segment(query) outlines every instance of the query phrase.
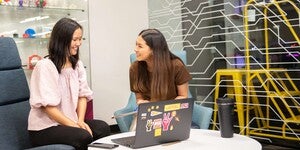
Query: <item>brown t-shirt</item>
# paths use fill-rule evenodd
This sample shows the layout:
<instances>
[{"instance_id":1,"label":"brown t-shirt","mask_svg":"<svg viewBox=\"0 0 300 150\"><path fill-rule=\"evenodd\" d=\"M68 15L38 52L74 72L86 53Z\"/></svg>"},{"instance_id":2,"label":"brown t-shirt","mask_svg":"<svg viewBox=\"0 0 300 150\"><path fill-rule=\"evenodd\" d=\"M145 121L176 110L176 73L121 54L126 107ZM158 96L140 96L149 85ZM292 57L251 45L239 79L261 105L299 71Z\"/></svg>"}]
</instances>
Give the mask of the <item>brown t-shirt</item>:
<instances>
[{"instance_id":1,"label":"brown t-shirt","mask_svg":"<svg viewBox=\"0 0 300 150\"><path fill-rule=\"evenodd\" d=\"M175 82L173 83L175 84L170 84L168 91L167 99L165 100L168 100L176 98L178 96L177 87L179 85L181 85L187 82L191 79L189 72L185 66L180 60L176 59L175 59L173 60L172 61L173 65L175 66L174 73L172 73ZM131 65L130 70L130 87L132 92L139 93L141 92L135 91L134 91L132 87L133 87L132 83L133 78L133 74L136 74L138 69L138 61L136 61ZM146 100L150 100L151 98L151 92L149 89L149 91L142 93L141 93L144 99ZM150 77L149 79L149 83L152 83L150 82L152 79L152 74L149 72L148 72Z\"/></svg>"}]
</instances>

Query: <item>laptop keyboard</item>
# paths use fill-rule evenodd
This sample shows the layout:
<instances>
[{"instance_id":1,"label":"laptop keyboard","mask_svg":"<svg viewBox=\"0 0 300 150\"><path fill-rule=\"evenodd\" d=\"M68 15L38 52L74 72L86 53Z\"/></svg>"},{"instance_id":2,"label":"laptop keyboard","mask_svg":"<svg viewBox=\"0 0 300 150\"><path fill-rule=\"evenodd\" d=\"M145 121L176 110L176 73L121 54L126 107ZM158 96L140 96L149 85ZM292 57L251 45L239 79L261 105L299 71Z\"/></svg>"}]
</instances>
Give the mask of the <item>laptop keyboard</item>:
<instances>
[{"instance_id":1,"label":"laptop keyboard","mask_svg":"<svg viewBox=\"0 0 300 150\"><path fill-rule=\"evenodd\" d=\"M131 136L127 137L119 138L116 139L112 139L112 141L118 144L123 145L128 147L132 147L134 144L135 140L135 136Z\"/></svg>"}]
</instances>

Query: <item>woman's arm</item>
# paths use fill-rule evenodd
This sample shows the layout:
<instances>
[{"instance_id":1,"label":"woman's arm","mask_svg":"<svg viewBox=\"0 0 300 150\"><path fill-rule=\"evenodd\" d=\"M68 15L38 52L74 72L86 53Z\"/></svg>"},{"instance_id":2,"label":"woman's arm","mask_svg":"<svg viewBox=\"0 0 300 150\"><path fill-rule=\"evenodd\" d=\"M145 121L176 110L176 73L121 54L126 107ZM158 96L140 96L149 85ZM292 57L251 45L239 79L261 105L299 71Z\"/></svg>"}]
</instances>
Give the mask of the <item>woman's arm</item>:
<instances>
[{"instance_id":1,"label":"woman's arm","mask_svg":"<svg viewBox=\"0 0 300 150\"><path fill-rule=\"evenodd\" d=\"M92 93L93 93L89 87L87 82L86 71L85 71L83 63L80 61L78 61L78 69L79 75L78 77L80 85L79 95L76 112L78 117L78 122L76 123L80 126L79 127L86 130L93 136L90 127L83 121L85 121L85 117L87 106L87 102L88 100L92 100Z\"/></svg>"},{"instance_id":2,"label":"woman's arm","mask_svg":"<svg viewBox=\"0 0 300 150\"><path fill-rule=\"evenodd\" d=\"M86 130L93 136L92 132L89 126L84 122L85 116L87 105L87 98L85 97L79 97L78 102L77 109L78 121L77 125L81 128Z\"/></svg>"},{"instance_id":3,"label":"woman's arm","mask_svg":"<svg viewBox=\"0 0 300 150\"><path fill-rule=\"evenodd\" d=\"M77 110L78 119L79 123L80 121L83 122L84 122L86 110L87 104L87 99L84 97L79 97L78 102L77 108L76 112Z\"/></svg>"},{"instance_id":4,"label":"woman's arm","mask_svg":"<svg viewBox=\"0 0 300 150\"><path fill-rule=\"evenodd\" d=\"M44 106L46 107L42 107L45 112L47 113L49 117L57 122L62 125L74 127L79 127L76 122L73 121L67 117L58 109L57 108L56 106Z\"/></svg>"},{"instance_id":5,"label":"woman's arm","mask_svg":"<svg viewBox=\"0 0 300 150\"><path fill-rule=\"evenodd\" d=\"M86 130L92 135L92 132L89 126L84 122L85 116L87 105L87 98L85 97L79 97L78 102L77 109L78 121L77 125L79 125L79 127Z\"/></svg>"},{"instance_id":6,"label":"woman's arm","mask_svg":"<svg viewBox=\"0 0 300 150\"><path fill-rule=\"evenodd\" d=\"M177 86L178 96L174 99L181 99L188 98L188 82L185 83Z\"/></svg>"}]
</instances>

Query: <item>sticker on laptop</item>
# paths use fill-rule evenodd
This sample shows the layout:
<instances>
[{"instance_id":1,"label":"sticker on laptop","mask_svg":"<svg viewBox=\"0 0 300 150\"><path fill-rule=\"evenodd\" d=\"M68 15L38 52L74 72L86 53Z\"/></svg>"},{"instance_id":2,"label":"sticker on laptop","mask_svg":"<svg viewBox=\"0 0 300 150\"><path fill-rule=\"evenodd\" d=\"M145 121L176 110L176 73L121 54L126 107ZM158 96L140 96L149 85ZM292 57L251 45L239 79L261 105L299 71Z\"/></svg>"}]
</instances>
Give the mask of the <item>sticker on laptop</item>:
<instances>
[{"instance_id":1,"label":"sticker on laptop","mask_svg":"<svg viewBox=\"0 0 300 150\"><path fill-rule=\"evenodd\" d=\"M153 116L151 117L156 116L162 114L162 112L153 110L152 112L151 110L150 116Z\"/></svg>"},{"instance_id":2,"label":"sticker on laptop","mask_svg":"<svg viewBox=\"0 0 300 150\"><path fill-rule=\"evenodd\" d=\"M176 110L185 109L189 108L189 103L175 103L177 104L173 104L165 105L164 110L165 111L172 111Z\"/></svg>"},{"instance_id":3,"label":"sticker on laptop","mask_svg":"<svg viewBox=\"0 0 300 150\"><path fill-rule=\"evenodd\" d=\"M177 111L182 109L186 109L189 108L189 103L177 103L173 104L166 105L162 108L164 109L163 111L165 112L159 111L159 106L151 106L147 108L147 113L143 113L142 116L142 118L146 119L146 117L148 114L152 117L158 116L155 118L148 119L145 128L146 128L146 132L150 132L154 131L154 136L161 136L162 132L167 131L172 131L176 125L176 123L180 122L180 116L177 116Z\"/></svg>"}]
</instances>

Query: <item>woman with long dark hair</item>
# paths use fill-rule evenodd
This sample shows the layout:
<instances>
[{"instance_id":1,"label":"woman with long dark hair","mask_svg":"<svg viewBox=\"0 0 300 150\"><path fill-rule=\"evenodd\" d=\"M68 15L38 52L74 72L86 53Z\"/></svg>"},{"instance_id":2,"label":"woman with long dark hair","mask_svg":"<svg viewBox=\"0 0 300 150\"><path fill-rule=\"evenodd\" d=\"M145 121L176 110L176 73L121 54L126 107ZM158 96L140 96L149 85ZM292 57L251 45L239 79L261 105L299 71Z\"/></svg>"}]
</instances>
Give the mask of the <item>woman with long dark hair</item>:
<instances>
[{"instance_id":1,"label":"woman with long dark hair","mask_svg":"<svg viewBox=\"0 0 300 150\"><path fill-rule=\"evenodd\" d=\"M50 38L48 50L49 55L44 59L40 60L36 65L32 73L30 85L30 102L31 108L28 120L28 127L30 139L33 146L38 146L52 144L65 144L73 146L78 150L86 150L88 144L95 140L110 134L110 130L109 126L106 122L99 120L85 120L85 114L87 105L87 101L92 100L92 95L93 93L89 87L87 81L86 72L83 64L79 58L79 48L82 43L82 39L83 31L82 26L72 19L66 18L62 18L54 25Z\"/></svg>"},{"instance_id":2,"label":"woman with long dark hair","mask_svg":"<svg viewBox=\"0 0 300 150\"><path fill-rule=\"evenodd\" d=\"M157 101L175 99L182 99L188 97L188 82L191 77L187 69L181 59L172 53L169 49L165 38L159 30L155 29L148 29L141 31L137 38L135 50L137 61L133 62L130 68L130 85L131 91L135 93L136 99L137 104L143 103L151 101ZM131 127L131 131L132 129L135 127Z\"/></svg>"}]
</instances>

